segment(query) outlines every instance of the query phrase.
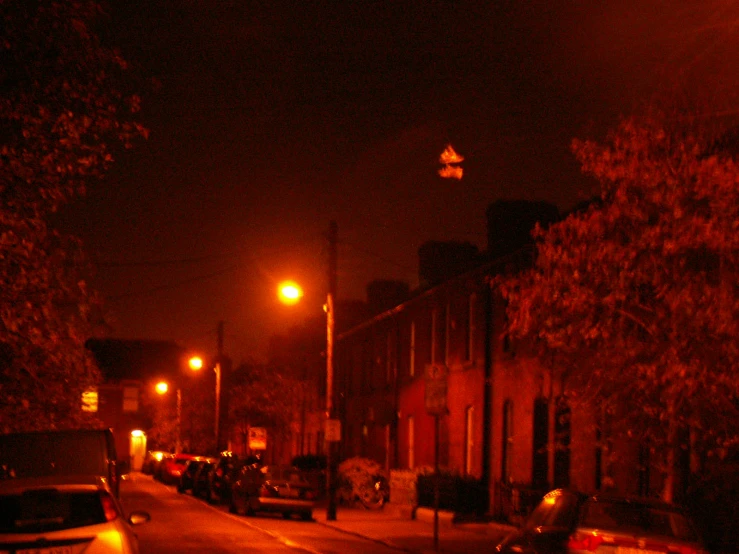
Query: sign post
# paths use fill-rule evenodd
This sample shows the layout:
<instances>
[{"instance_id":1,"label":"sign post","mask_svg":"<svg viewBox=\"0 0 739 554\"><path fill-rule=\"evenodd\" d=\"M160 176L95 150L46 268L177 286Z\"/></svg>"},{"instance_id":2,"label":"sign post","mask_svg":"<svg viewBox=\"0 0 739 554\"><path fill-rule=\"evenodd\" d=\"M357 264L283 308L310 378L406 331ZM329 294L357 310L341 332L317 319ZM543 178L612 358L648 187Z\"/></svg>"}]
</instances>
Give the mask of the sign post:
<instances>
[{"instance_id":1,"label":"sign post","mask_svg":"<svg viewBox=\"0 0 739 554\"><path fill-rule=\"evenodd\" d=\"M440 447L439 443L440 437L440 417L448 412L447 400L448 378L448 369L445 365L437 364L428 364L425 369L425 406L428 414L433 415L435 420L435 459L434 464L435 468L434 491L434 516L433 537L434 551L439 553L439 526L440 474L439 467Z\"/></svg>"}]
</instances>

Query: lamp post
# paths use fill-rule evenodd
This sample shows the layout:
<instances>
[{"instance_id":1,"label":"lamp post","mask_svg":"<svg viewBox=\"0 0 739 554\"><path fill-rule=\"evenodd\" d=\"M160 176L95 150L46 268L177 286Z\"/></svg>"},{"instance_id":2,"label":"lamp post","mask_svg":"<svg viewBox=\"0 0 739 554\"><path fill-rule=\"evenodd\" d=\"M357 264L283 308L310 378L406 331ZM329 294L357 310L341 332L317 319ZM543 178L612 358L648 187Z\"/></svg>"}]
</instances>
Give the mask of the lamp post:
<instances>
[{"instance_id":1,"label":"lamp post","mask_svg":"<svg viewBox=\"0 0 739 554\"><path fill-rule=\"evenodd\" d=\"M176 390L176 435L175 454L181 454L181 430L182 408L182 397L181 390L178 386ZM156 384L155 389L158 394L163 395L167 393L169 389L168 383L161 381Z\"/></svg>"},{"instance_id":2,"label":"lamp post","mask_svg":"<svg viewBox=\"0 0 739 554\"><path fill-rule=\"evenodd\" d=\"M328 496L327 521L336 521L336 493L334 463L334 443L340 441L341 431L340 422L334 418L333 394L334 376L334 341L335 319L334 303L337 289L337 253L338 227L335 221L330 221L328 237L329 245L328 286L326 309L327 318L326 373L327 382L326 391L326 421L325 438L327 458L327 490Z\"/></svg>"},{"instance_id":3,"label":"lamp post","mask_svg":"<svg viewBox=\"0 0 739 554\"><path fill-rule=\"evenodd\" d=\"M340 441L341 431L340 421L335 418L333 401L334 375L334 361L335 301L337 285L337 253L338 227L335 221L330 221L328 236L329 245L328 288L324 309L326 313L326 391L324 436L326 453L326 491L328 499L327 514L327 521L336 521L336 495L334 459L334 445ZM302 289L295 283L291 281L280 283L278 289L280 298L283 303L291 305L297 303L302 296Z\"/></svg>"}]
</instances>

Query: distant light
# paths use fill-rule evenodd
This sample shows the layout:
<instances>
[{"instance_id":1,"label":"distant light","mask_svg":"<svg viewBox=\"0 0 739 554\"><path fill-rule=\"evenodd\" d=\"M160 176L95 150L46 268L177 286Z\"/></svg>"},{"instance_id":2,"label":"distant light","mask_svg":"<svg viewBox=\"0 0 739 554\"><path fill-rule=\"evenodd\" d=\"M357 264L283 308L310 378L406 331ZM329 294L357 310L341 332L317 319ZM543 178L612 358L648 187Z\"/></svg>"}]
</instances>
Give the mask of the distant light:
<instances>
[{"instance_id":1,"label":"distant light","mask_svg":"<svg viewBox=\"0 0 739 554\"><path fill-rule=\"evenodd\" d=\"M443 178L451 178L461 180L463 176L463 168L455 166L447 165L438 170L439 175Z\"/></svg>"},{"instance_id":2,"label":"distant light","mask_svg":"<svg viewBox=\"0 0 739 554\"><path fill-rule=\"evenodd\" d=\"M293 305L299 302L303 295L303 290L295 281L283 281L278 287L278 294L281 302L287 305Z\"/></svg>"},{"instance_id":3,"label":"distant light","mask_svg":"<svg viewBox=\"0 0 739 554\"><path fill-rule=\"evenodd\" d=\"M132 437L141 437L145 436L145 434L142 430L136 429L134 430L132 430L130 434L131 434Z\"/></svg>"},{"instance_id":4,"label":"distant light","mask_svg":"<svg viewBox=\"0 0 739 554\"><path fill-rule=\"evenodd\" d=\"M439 160L443 164L453 164L460 163L464 161L464 157L458 154L454 149L451 144L448 144L446 148L442 153Z\"/></svg>"},{"instance_id":5,"label":"distant light","mask_svg":"<svg viewBox=\"0 0 739 554\"><path fill-rule=\"evenodd\" d=\"M464 157L458 154L454 149L450 143L440 156L439 161L444 166L438 170L438 174L443 178L447 178L461 180L463 176L463 168L458 165L451 165L454 164L458 164L464 161Z\"/></svg>"},{"instance_id":6,"label":"distant light","mask_svg":"<svg viewBox=\"0 0 739 554\"><path fill-rule=\"evenodd\" d=\"M161 395L166 394L168 391L168 385L166 382L162 381L163 382L158 382L155 387L156 392Z\"/></svg>"},{"instance_id":7,"label":"distant light","mask_svg":"<svg viewBox=\"0 0 739 554\"><path fill-rule=\"evenodd\" d=\"M195 371L202 369L204 363L202 359L198 356L194 356L189 359L188 363L190 368Z\"/></svg>"}]
</instances>

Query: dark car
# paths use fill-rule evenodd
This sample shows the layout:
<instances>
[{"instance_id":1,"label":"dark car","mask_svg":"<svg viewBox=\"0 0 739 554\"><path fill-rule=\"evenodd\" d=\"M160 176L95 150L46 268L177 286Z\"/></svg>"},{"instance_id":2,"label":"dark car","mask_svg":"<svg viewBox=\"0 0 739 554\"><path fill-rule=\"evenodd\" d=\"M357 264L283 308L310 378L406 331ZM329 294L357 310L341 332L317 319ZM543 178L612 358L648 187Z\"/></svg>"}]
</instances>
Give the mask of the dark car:
<instances>
[{"instance_id":1,"label":"dark car","mask_svg":"<svg viewBox=\"0 0 739 554\"><path fill-rule=\"evenodd\" d=\"M674 505L650 499L623 497L600 494L590 495L558 489L547 494L526 521L522 528L508 536L496 547L496 551L502 553L578 553L587 552L599 554L633 553L648 554L655 553L705 554L705 550L696 529L686 512Z\"/></svg>"},{"instance_id":2,"label":"dark car","mask_svg":"<svg viewBox=\"0 0 739 554\"><path fill-rule=\"evenodd\" d=\"M231 513L238 513L243 512L249 515L259 512L267 512L280 513L286 518L290 518L294 514L299 515L301 519L308 521L312 519L312 511L318 496L316 489L307 479L304 473L295 467L274 465L260 467L256 464L249 464L242 467L233 483L229 507Z\"/></svg>"},{"instance_id":3,"label":"dark car","mask_svg":"<svg viewBox=\"0 0 739 554\"><path fill-rule=\"evenodd\" d=\"M233 454L224 454L219 457L213 470L209 474L208 478L209 480L208 492L206 496L209 503L216 504L228 503L230 498L231 486L234 476L244 464L244 460Z\"/></svg>"},{"instance_id":4,"label":"dark car","mask_svg":"<svg viewBox=\"0 0 739 554\"><path fill-rule=\"evenodd\" d=\"M192 493L194 497L207 498L210 490L210 475L215 469L216 465L216 461L212 459L207 459L198 467L193 476Z\"/></svg>"},{"instance_id":5,"label":"dark car","mask_svg":"<svg viewBox=\"0 0 739 554\"><path fill-rule=\"evenodd\" d=\"M41 431L6 434L0 434L0 480L12 478L81 475L97 476L105 479L115 496L118 497L121 478L128 468L117 459L114 436L110 429L81 429L76 430Z\"/></svg>"},{"instance_id":6,"label":"dark car","mask_svg":"<svg viewBox=\"0 0 739 554\"><path fill-rule=\"evenodd\" d=\"M208 459L200 457L196 457L188 461L183 469L176 487L179 493L184 493L188 491L193 491L195 476L203 465L208 462Z\"/></svg>"}]
</instances>

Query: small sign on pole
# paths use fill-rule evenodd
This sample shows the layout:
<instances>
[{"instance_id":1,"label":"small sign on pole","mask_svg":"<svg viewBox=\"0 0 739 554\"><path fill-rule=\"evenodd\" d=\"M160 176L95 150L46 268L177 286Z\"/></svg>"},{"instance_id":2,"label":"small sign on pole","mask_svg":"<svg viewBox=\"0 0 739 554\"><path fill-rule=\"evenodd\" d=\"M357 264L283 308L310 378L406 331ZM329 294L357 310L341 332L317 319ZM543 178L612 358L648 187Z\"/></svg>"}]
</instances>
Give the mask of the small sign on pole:
<instances>
[{"instance_id":1,"label":"small sign on pole","mask_svg":"<svg viewBox=\"0 0 739 554\"><path fill-rule=\"evenodd\" d=\"M427 412L431 415L445 415L447 412L447 386L448 368L442 364L428 364L425 369L425 405Z\"/></svg>"},{"instance_id":2,"label":"small sign on pole","mask_svg":"<svg viewBox=\"0 0 739 554\"><path fill-rule=\"evenodd\" d=\"M248 445L251 450L266 450L267 446L267 432L265 428L261 427L249 427L248 434Z\"/></svg>"}]
</instances>

